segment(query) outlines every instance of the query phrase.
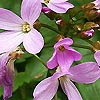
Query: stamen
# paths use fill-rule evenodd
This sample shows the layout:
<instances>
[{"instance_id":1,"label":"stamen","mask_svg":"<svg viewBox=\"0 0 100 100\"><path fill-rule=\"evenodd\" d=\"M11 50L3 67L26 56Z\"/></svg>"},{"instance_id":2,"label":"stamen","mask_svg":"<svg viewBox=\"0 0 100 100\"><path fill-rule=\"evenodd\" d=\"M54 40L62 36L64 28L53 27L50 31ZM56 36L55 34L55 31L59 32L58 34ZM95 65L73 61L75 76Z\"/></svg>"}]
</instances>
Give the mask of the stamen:
<instances>
[{"instance_id":1,"label":"stamen","mask_svg":"<svg viewBox=\"0 0 100 100\"><path fill-rule=\"evenodd\" d=\"M65 52L65 47L62 45L60 45L59 48L59 50L63 52L64 50Z\"/></svg>"},{"instance_id":2,"label":"stamen","mask_svg":"<svg viewBox=\"0 0 100 100\"><path fill-rule=\"evenodd\" d=\"M45 4L47 5L50 1L51 0L44 0Z\"/></svg>"},{"instance_id":3,"label":"stamen","mask_svg":"<svg viewBox=\"0 0 100 100\"><path fill-rule=\"evenodd\" d=\"M31 29L29 24L27 23L26 23L22 25L22 30L24 33L28 33Z\"/></svg>"}]
</instances>

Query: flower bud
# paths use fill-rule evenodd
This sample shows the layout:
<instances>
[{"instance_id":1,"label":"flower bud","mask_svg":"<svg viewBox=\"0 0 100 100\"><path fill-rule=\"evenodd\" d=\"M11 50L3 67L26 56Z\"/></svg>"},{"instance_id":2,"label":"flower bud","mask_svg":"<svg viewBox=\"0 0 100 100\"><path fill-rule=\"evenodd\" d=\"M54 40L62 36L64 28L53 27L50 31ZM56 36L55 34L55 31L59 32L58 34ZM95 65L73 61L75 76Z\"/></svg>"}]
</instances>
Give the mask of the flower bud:
<instances>
[{"instance_id":1,"label":"flower bud","mask_svg":"<svg viewBox=\"0 0 100 100\"><path fill-rule=\"evenodd\" d=\"M85 16L88 20L92 20L96 19L99 15L98 10L97 9L93 9L85 12Z\"/></svg>"},{"instance_id":2,"label":"flower bud","mask_svg":"<svg viewBox=\"0 0 100 100\"><path fill-rule=\"evenodd\" d=\"M97 51L100 50L100 41L95 41L97 42L93 43L92 48L95 53Z\"/></svg>"},{"instance_id":3,"label":"flower bud","mask_svg":"<svg viewBox=\"0 0 100 100\"><path fill-rule=\"evenodd\" d=\"M54 20L56 17L57 15L58 14L47 7L42 7L42 12L48 17L52 20Z\"/></svg>"},{"instance_id":4,"label":"flower bud","mask_svg":"<svg viewBox=\"0 0 100 100\"><path fill-rule=\"evenodd\" d=\"M85 4L81 6L81 10L84 12L91 10L94 8L95 8L95 4L93 3L87 3L89 4Z\"/></svg>"},{"instance_id":5,"label":"flower bud","mask_svg":"<svg viewBox=\"0 0 100 100\"><path fill-rule=\"evenodd\" d=\"M56 23L58 26L58 27L63 28L65 28L67 23L66 22L63 18L61 18L57 20Z\"/></svg>"},{"instance_id":6,"label":"flower bud","mask_svg":"<svg viewBox=\"0 0 100 100\"><path fill-rule=\"evenodd\" d=\"M78 35L80 38L85 39L91 39L89 38L93 37L94 33L94 30L92 28L91 30L83 31L81 31Z\"/></svg>"},{"instance_id":7,"label":"flower bud","mask_svg":"<svg viewBox=\"0 0 100 100\"><path fill-rule=\"evenodd\" d=\"M99 25L93 22L86 22L84 25L83 31L84 30L89 30L94 28L98 28L99 26Z\"/></svg>"},{"instance_id":8,"label":"flower bud","mask_svg":"<svg viewBox=\"0 0 100 100\"><path fill-rule=\"evenodd\" d=\"M36 30L40 31L41 25L40 21L38 20L34 22L33 26Z\"/></svg>"}]
</instances>

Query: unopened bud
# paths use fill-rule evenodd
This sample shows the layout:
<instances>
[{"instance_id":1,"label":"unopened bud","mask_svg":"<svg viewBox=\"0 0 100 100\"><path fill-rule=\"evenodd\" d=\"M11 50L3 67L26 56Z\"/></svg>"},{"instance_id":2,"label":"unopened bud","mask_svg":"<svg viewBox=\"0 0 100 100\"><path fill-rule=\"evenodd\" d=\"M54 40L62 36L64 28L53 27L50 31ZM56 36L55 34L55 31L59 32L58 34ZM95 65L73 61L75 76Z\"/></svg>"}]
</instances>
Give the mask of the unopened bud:
<instances>
[{"instance_id":1,"label":"unopened bud","mask_svg":"<svg viewBox=\"0 0 100 100\"><path fill-rule=\"evenodd\" d=\"M63 28L67 27L66 26L66 21L62 18L61 18L57 20L56 23L58 26L58 27Z\"/></svg>"},{"instance_id":2,"label":"unopened bud","mask_svg":"<svg viewBox=\"0 0 100 100\"><path fill-rule=\"evenodd\" d=\"M40 31L41 25L39 20L35 21L35 23L33 25L33 26L36 30Z\"/></svg>"},{"instance_id":3,"label":"unopened bud","mask_svg":"<svg viewBox=\"0 0 100 100\"><path fill-rule=\"evenodd\" d=\"M97 18L99 16L98 11L97 9L93 9L85 12L85 17L89 20L93 20Z\"/></svg>"},{"instance_id":4,"label":"unopened bud","mask_svg":"<svg viewBox=\"0 0 100 100\"><path fill-rule=\"evenodd\" d=\"M83 31L81 31L78 35L80 38L85 39L91 39L89 38L93 37L94 33L94 30L92 28L91 30Z\"/></svg>"},{"instance_id":5,"label":"unopened bud","mask_svg":"<svg viewBox=\"0 0 100 100\"><path fill-rule=\"evenodd\" d=\"M100 50L100 41L96 41L98 42L93 43L92 48L94 52L95 50L95 52L99 50Z\"/></svg>"},{"instance_id":6,"label":"unopened bud","mask_svg":"<svg viewBox=\"0 0 100 100\"><path fill-rule=\"evenodd\" d=\"M84 26L83 30L89 30L94 28L98 28L99 26L99 25L93 22L88 22L84 24Z\"/></svg>"},{"instance_id":7,"label":"unopened bud","mask_svg":"<svg viewBox=\"0 0 100 100\"><path fill-rule=\"evenodd\" d=\"M47 7L42 7L42 11L46 16L52 20L54 20L56 17L57 15L58 14Z\"/></svg>"},{"instance_id":8,"label":"unopened bud","mask_svg":"<svg viewBox=\"0 0 100 100\"><path fill-rule=\"evenodd\" d=\"M93 3L87 3L89 4L85 4L81 6L81 10L85 12L93 9L94 7L95 9L95 4Z\"/></svg>"},{"instance_id":9,"label":"unopened bud","mask_svg":"<svg viewBox=\"0 0 100 100\"><path fill-rule=\"evenodd\" d=\"M58 33L56 40L57 41L64 39L64 36L59 34Z\"/></svg>"},{"instance_id":10,"label":"unopened bud","mask_svg":"<svg viewBox=\"0 0 100 100\"><path fill-rule=\"evenodd\" d=\"M41 11L46 14L47 13L48 13L52 10L47 7L42 7L42 10Z\"/></svg>"}]
</instances>

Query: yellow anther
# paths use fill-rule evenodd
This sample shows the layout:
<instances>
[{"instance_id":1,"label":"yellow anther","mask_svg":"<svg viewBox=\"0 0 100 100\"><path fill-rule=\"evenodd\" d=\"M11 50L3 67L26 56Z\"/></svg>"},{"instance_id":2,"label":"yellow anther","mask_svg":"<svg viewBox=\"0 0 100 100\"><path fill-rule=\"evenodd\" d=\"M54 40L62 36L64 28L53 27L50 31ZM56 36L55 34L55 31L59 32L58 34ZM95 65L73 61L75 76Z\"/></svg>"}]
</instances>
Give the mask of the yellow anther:
<instances>
[{"instance_id":1,"label":"yellow anther","mask_svg":"<svg viewBox=\"0 0 100 100\"><path fill-rule=\"evenodd\" d=\"M26 23L22 25L22 30L24 33L28 33L31 29L29 24L27 23Z\"/></svg>"},{"instance_id":2,"label":"yellow anther","mask_svg":"<svg viewBox=\"0 0 100 100\"><path fill-rule=\"evenodd\" d=\"M63 52L64 50L65 52L65 47L62 45L60 45L59 48L59 50Z\"/></svg>"},{"instance_id":3,"label":"yellow anther","mask_svg":"<svg viewBox=\"0 0 100 100\"><path fill-rule=\"evenodd\" d=\"M44 0L45 4L47 5L50 1L51 0Z\"/></svg>"}]
</instances>

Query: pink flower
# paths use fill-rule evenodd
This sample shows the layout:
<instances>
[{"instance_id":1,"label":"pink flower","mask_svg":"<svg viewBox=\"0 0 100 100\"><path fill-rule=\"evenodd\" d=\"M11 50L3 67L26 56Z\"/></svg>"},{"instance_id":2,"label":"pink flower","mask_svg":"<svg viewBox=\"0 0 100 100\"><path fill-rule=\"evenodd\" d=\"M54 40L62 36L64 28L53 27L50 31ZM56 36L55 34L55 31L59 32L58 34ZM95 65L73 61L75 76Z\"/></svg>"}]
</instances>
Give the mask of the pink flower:
<instances>
[{"instance_id":1,"label":"pink flower","mask_svg":"<svg viewBox=\"0 0 100 100\"><path fill-rule=\"evenodd\" d=\"M66 13L67 10L74 7L73 4L72 4L68 2L65 2L69 0L41 0L41 2L47 5L47 7L54 11L54 12L59 13Z\"/></svg>"},{"instance_id":2,"label":"pink flower","mask_svg":"<svg viewBox=\"0 0 100 100\"><path fill-rule=\"evenodd\" d=\"M8 53L6 54L4 54L0 55L0 87L3 83L4 85L4 95L3 99L6 100L8 99L6 98L10 98L12 95L13 82L14 76L14 60L11 60L9 61L10 58Z\"/></svg>"},{"instance_id":3,"label":"pink flower","mask_svg":"<svg viewBox=\"0 0 100 100\"><path fill-rule=\"evenodd\" d=\"M13 81L14 79L14 63L15 59L20 58L22 56L24 52L20 50L22 49L18 48L20 47L16 48L13 52L9 53L5 53L0 55L0 86L3 85L4 85L4 94L3 99L6 100L12 96Z\"/></svg>"},{"instance_id":4,"label":"pink flower","mask_svg":"<svg viewBox=\"0 0 100 100\"><path fill-rule=\"evenodd\" d=\"M100 50L99 50L95 52L94 57L100 67Z\"/></svg>"},{"instance_id":5,"label":"pink flower","mask_svg":"<svg viewBox=\"0 0 100 100\"><path fill-rule=\"evenodd\" d=\"M34 99L35 100L51 100L54 96L56 93L58 88L59 82L60 81L61 86L64 92L68 97L69 100L82 100L82 98L79 92L76 87L71 81L71 80L76 82L83 83L87 84L95 82L100 76L100 70L97 63L93 62L85 62L87 63L83 63L70 68L68 72L67 73L63 73L60 71L56 71L58 72L54 73L54 75L50 77L45 79L38 84L35 89L33 93Z\"/></svg>"},{"instance_id":6,"label":"pink flower","mask_svg":"<svg viewBox=\"0 0 100 100\"><path fill-rule=\"evenodd\" d=\"M22 19L18 16L12 12L8 10L1 8L0 9L0 29L8 30L2 33L0 33L0 53L7 52L9 52L13 50L14 49L23 42L23 44L27 52L28 51L30 53L34 54L39 53L42 48L43 48L44 42L42 35L35 29L34 30L33 26L35 22L38 18L40 14L41 10L41 4L40 0L24 0L22 1L21 10L21 15Z\"/></svg>"},{"instance_id":7,"label":"pink flower","mask_svg":"<svg viewBox=\"0 0 100 100\"><path fill-rule=\"evenodd\" d=\"M82 55L78 52L70 47L70 44L71 46L73 42L72 39L68 38L64 38L64 39L58 41L54 46L54 50L55 50L52 57L51 58L47 63L48 68L51 69L52 69L59 65L60 66L62 71L67 71L71 65L72 65L73 61L77 61L81 59Z\"/></svg>"},{"instance_id":8,"label":"pink flower","mask_svg":"<svg viewBox=\"0 0 100 100\"><path fill-rule=\"evenodd\" d=\"M95 4L95 8L98 9L98 13L100 17L100 0L96 0L93 2L91 2Z\"/></svg>"}]
</instances>

